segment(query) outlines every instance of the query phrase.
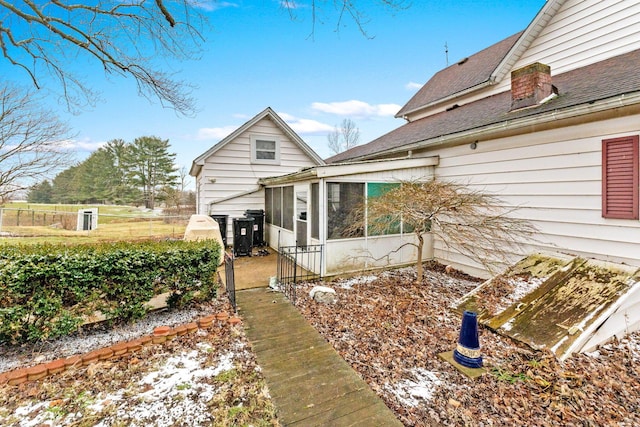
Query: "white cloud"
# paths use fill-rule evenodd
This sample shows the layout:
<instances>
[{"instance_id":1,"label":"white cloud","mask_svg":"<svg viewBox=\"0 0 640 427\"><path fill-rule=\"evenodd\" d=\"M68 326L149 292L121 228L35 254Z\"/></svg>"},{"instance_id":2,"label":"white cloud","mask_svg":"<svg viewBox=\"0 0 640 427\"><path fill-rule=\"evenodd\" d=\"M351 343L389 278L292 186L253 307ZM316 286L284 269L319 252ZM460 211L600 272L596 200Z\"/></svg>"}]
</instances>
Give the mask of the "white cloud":
<instances>
[{"instance_id":1,"label":"white cloud","mask_svg":"<svg viewBox=\"0 0 640 427\"><path fill-rule=\"evenodd\" d=\"M90 151L94 151L98 149L106 144L106 142L97 142L86 140L82 140L80 141L76 141L75 143L75 147L83 150Z\"/></svg>"},{"instance_id":2,"label":"white cloud","mask_svg":"<svg viewBox=\"0 0 640 427\"><path fill-rule=\"evenodd\" d=\"M298 135L323 135L329 132L333 131L334 127L330 125L311 119L298 118L287 113L283 113L279 112L278 114Z\"/></svg>"},{"instance_id":3,"label":"white cloud","mask_svg":"<svg viewBox=\"0 0 640 427\"><path fill-rule=\"evenodd\" d=\"M276 113L300 136L317 135L325 135L329 132L333 131L334 127L316 120L296 117L287 113L280 112ZM198 129L195 139L200 141L207 140L214 140L218 141L228 136L240 126L234 125L229 125L227 126L208 128L202 128Z\"/></svg>"},{"instance_id":4,"label":"white cloud","mask_svg":"<svg viewBox=\"0 0 640 427\"><path fill-rule=\"evenodd\" d=\"M396 104L371 104L357 100L350 100L350 101L326 103L316 102L312 103L311 108L320 112L342 116L360 118L367 119L365 118L394 116L401 106Z\"/></svg>"},{"instance_id":5,"label":"white cloud","mask_svg":"<svg viewBox=\"0 0 640 427\"><path fill-rule=\"evenodd\" d=\"M401 109L401 106L397 104L379 104L375 107L377 107L378 116L387 117L394 117L397 112Z\"/></svg>"},{"instance_id":6,"label":"white cloud","mask_svg":"<svg viewBox=\"0 0 640 427\"><path fill-rule=\"evenodd\" d=\"M415 91L420 89L421 87L422 89L423 84L417 83L412 81L408 83L405 86L406 89L409 90Z\"/></svg>"},{"instance_id":7,"label":"white cloud","mask_svg":"<svg viewBox=\"0 0 640 427\"><path fill-rule=\"evenodd\" d=\"M237 129L237 126L222 126L224 127L206 128L200 128L197 133L196 140L220 140L224 138L230 134Z\"/></svg>"},{"instance_id":8,"label":"white cloud","mask_svg":"<svg viewBox=\"0 0 640 427\"><path fill-rule=\"evenodd\" d=\"M190 2L192 6L203 10L209 12L215 11L223 8L234 7L239 7L238 3L224 1L208 0L191 0Z\"/></svg>"},{"instance_id":9,"label":"white cloud","mask_svg":"<svg viewBox=\"0 0 640 427\"><path fill-rule=\"evenodd\" d=\"M86 151L91 152L97 150L107 143L103 141L99 142L92 141L86 138L79 140L73 139L69 139L61 141L60 140L58 144L62 149L70 151Z\"/></svg>"}]
</instances>

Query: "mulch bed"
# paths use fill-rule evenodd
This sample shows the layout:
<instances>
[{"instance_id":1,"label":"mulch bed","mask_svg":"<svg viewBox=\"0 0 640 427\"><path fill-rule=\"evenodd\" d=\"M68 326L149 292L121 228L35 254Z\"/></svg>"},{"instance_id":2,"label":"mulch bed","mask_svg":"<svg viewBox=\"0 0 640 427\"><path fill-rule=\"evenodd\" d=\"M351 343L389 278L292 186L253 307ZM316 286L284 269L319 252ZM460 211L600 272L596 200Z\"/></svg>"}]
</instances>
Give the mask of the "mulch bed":
<instances>
[{"instance_id":1,"label":"mulch bed","mask_svg":"<svg viewBox=\"0 0 640 427\"><path fill-rule=\"evenodd\" d=\"M296 305L302 313L384 400L406 426L443 425L491 426L495 425L570 426L640 425L640 333L633 333L622 341L609 344L590 354L576 354L561 364L549 351L535 350L480 327L480 343L487 373L475 380L467 378L449 364L437 357L438 353L454 350L458 339L461 317L450 308L454 302L478 285L479 281L454 271L448 274L441 265L430 264L423 283L415 283L415 269L409 268L323 284L334 288L339 296L336 304L322 304L309 299L308 292L314 284L300 285Z\"/></svg>"}]
</instances>

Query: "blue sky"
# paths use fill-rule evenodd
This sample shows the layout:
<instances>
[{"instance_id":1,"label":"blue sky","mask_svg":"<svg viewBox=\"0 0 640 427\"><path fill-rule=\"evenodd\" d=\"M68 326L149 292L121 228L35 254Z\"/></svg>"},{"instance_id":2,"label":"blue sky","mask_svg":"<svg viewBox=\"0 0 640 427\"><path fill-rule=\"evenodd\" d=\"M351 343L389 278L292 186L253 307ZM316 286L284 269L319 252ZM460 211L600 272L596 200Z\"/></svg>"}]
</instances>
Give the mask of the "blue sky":
<instances>
[{"instance_id":1,"label":"blue sky","mask_svg":"<svg viewBox=\"0 0 640 427\"><path fill-rule=\"evenodd\" d=\"M73 145L79 161L108 140L119 138L130 141L140 136L153 135L169 140L179 166L190 167L192 160L267 106L272 107L323 158L332 154L327 147L327 133L344 118L351 118L360 130L360 142L365 143L403 124L403 120L393 118L396 111L436 72L446 66L445 42L448 46L450 63L475 53L525 28L544 4L544 0L492 1L441 0L427 1L414 0L408 9L394 11L380 6L374 1L357 2L367 17L365 29L372 38L364 37L352 21L346 20L340 30L336 31L336 14L326 9L312 36L310 0L297 0L293 19L277 0L230 0L226 1L204 2L211 29L205 33L204 51L200 59L171 65L178 71L177 77L195 85L198 113L193 117L184 117L138 96L134 81L118 78L106 80L104 74L96 73L88 77L89 83L101 93L101 99L94 108L73 116L58 106L58 114L70 124L76 133ZM17 77L19 71L0 62L0 73Z\"/></svg>"}]
</instances>

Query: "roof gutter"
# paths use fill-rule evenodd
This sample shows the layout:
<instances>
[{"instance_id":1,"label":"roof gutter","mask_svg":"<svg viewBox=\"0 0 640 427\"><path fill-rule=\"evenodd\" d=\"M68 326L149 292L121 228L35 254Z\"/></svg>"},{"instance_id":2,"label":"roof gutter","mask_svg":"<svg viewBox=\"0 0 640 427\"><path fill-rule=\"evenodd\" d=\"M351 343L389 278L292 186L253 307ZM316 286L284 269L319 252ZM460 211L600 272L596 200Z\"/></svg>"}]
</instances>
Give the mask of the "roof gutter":
<instances>
[{"instance_id":1,"label":"roof gutter","mask_svg":"<svg viewBox=\"0 0 640 427\"><path fill-rule=\"evenodd\" d=\"M317 167L312 167L314 168L307 169L300 172L296 172L291 174L273 177L268 177L259 179L258 182L259 184L264 186L284 184L292 182L295 182L306 179L313 179L317 178Z\"/></svg>"},{"instance_id":2,"label":"roof gutter","mask_svg":"<svg viewBox=\"0 0 640 427\"><path fill-rule=\"evenodd\" d=\"M198 163L194 161L190 169L189 174L190 176L197 177L201 170L203 165L202 163Z\"/></svg>"},{"instance_id":3,"label":"roof gutter","mask_svg":"<svg viewBox=\"0 0 640 427\"><path fill-rule=\"evenodd\" d=\"M470 130L419 141L388 150L374 153L375 156L385 156L423 148L429 148L449 144L454 144L460 140L484 139L488 136L498 132L513 131L535 125L539 125L576 117L603 112L610 110L632 106L640 103L640 92L634 92L630 94L622 94L594 104L587 103L561 110L552 111L541 114L501 122ZM348 160L355 162L366 157L360 156Z\"/></svg>"},{"instance_id":4,"label":"roof gutter","mask_svg":"<svg viewBox=\"0 0 640 427\"><path fill-rule=\"evenodd\" d=\"M434 166L438 165L439 161L439 156L421 157L393 159L363 161L355 163L339 163L315 167L297 173L276 177L262 178L258 182L264 186L285 184L319 178L324 178L341 177L358 174L387 171Z\"/></svg>"}]
</instances>

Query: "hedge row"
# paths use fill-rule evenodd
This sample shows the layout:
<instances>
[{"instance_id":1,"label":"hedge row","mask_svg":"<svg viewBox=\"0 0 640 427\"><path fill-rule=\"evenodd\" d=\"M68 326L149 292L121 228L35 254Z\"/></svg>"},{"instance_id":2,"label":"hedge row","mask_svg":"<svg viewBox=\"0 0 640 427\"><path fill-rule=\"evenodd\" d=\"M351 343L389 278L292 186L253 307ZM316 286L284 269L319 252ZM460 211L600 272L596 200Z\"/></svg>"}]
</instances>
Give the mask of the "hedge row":
<instances>
[{"instance_id":1,"label":"hedge row","mask_svg":"<svg viewBox=\"0 0 640 427\"><path fill-rule=\"evenodd\" d=\"M163 242L114 243L97 245L65 245L7 246L0 248L0 342L15 343L50 339L66 335L78 330L86 318L100 312L111 322L115 323L142 318L148 311L146 303L156 295L170 291L169 307L181 306L214 296L217 288L216 271L219 261L219 246L213 241L197 242L167 241Z\"/></svg>"}]
</instances>

